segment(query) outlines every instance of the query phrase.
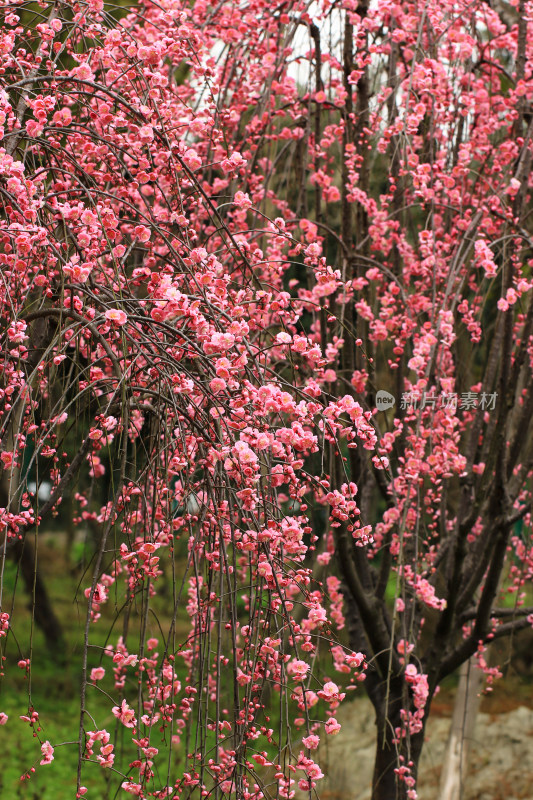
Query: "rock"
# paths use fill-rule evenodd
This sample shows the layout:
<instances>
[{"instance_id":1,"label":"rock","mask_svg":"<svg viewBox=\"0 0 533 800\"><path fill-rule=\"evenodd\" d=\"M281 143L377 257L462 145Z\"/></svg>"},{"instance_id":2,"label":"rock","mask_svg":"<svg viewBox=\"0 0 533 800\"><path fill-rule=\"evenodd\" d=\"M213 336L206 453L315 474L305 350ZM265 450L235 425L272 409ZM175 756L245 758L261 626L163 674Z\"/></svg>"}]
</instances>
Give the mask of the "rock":
<instances>
[{"instance_id":1,"label":"rock","mask_svg":"<svg viewBox=\"0 0 533 800\"><path fill-rule=\"evenodd\" d=\"M478 713L463 796L463 800L531 800L533 793L533 710L523 706L512 711L496 715ZM338 719L343 728L337 736L326 736L316 758L326 776L317 786L318 796L323 800L370 800L375 744L375 730L372 706L366 698L361 697L339 708ZM450 717L432 715L428 721L427 736L420 767L418 788L419 800L437 800L440 772L449 731ZM310 795L297 792L296 800L303 800Z\"/></svg>"}]
</instances>

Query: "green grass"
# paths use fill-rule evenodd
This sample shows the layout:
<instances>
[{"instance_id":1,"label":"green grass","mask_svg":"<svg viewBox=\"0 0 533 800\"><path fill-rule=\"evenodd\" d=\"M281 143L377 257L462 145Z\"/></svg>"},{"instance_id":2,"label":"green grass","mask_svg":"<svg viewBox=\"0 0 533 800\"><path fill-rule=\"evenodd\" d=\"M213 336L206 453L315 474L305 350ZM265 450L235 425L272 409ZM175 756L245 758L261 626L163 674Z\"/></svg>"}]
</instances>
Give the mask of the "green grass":
<instances>
[{"instance_id":1,"label":"green grass","mask_svg":"<svg viewBox=\"0 0 533 800\"><path fill-rule=\"evenodd\" d=\"M90 583L92 565L84 566L91 557L82 544L75 545L68 560L60 537L39 542L39 560L53 607L63 626L66 644L65 656L59 659L47 649L42 631L32 625L28 598L21 583L17 586L12 630L7 641L5 676L0 682L0 710L9 715L8 724L0 727L0 745L5 767L0 774L0 797L48 800L72 800L75 796L83 639L86 603L83 591ZM87 705L96 722L86 721L85 729L104 728L113 736L127 734L111 713L111 707L121 699L115 687L111 659L102 653L107 642L115 646L124 626L123 589L124 581L120 578L110 590L108 602L102 606L102 618L90 627L92 646L89 651L89 668L102 665L106 670L106 678L99 684L109 696L89 685ZM161 582L161 591L153 600L153 612L148 619L147 638L153 636L161 640L158 649L161 656L171 623L173 596L170 569L167 561L167 575ZM98 764L84 763L81 783L89 788L88 798L114 798L122 780L119 774L101 768ZM41 741L48 739L55 748L54 761L49 765L39 766L41 755L39 739L34 738L29 724L18 717L27 712L29 701L39 713L42 730L39 734ZM173 781L178 777L185 754L185 745L171 747L155 725L151 732L151 744L160 748L161 762L168 753ZM199 718L192 718L190 749L195 750L195 741L202 741L203 747L214 756L215 734L203 728ZM138 653L140 618L138 603L134 600L129 611L128 642L130 652ZM259 715L257 723L267 724L277 732L281 713L278 693L272 691L266 712ZM126 773L129 763L138 756L131 743L122 748L119 738L115 745L116 766ZM176 642L184 642L190 630L190 622L182 603L176 622ZM16 566L8 562L5 575L5 599L9 600L15 587ZM135 670L131 669L124 694L132 706L137 692ZM18 660L32 655L31 690L25 673L17 665ZM259 750L266 749L271 758L276 759L277 747L262 740L257 746ZM185 677L183 662L178 658L175 665L180 681ZM20 779L33 765L37 768L30 780L21 783ZM180 584L185 562L180 561L175 568ZM222 705L232 710L232 696L229 692ZM321 718L324 709L315 706L311 716ZM290 716L301 716L294 706L291 702ZM166 785L167 781L162 777L158 784ZM293 735L296 741L304 732ZM78 564L77 570L72 570L72 563Z\"/></svg>"},{"instance_id":2,"label":"green grass","mask_svg":"<svg viewBox=\"0 0 533 800\"><path fill-rule=\"evenodd\" d=\"M64 655L48 651L42 631L32 623L29 600L13 563L7 561L4 579L3 610L11 611L13 592L16 587L11 630L3 641L4 675L0 680L0 710L10 716L7 724L0 727L0 749L3 765L0 775L0 797L48 800L72 800L75 796L77 765L83 642L86 602L82 591L90 582L90 572L73 571L60 545L49 541L39 545L39 561L54 610L62 624L66 645ZM102 618L91 626L88 668L103 665L107 675L98 685L118 703L120 692L114 687L113 662L102 653L107 642L115 646L124 629L123 598L120 594L122 582L117 581L117 593L111 589L108 603L102 607ZM103 770L99 764L84 763L82 784L89 788L88 798L114 797L122 778L110 770ZM87 688L87 706L98 728L108 730L113 738L118 723L110 711L113 704L108 697L90 684ZM155 614L148 619L147 638L154 636L162 640L160 626L166 636L169 629L172 597L155 598ZM134 602L130 610L128 625L128 641L130 652L138 653L140 615ZM126 772L137 752L131 743L122 750L119 739L115 747L117 765ZM41 730L35 738L28 722L20 720L20 715L26 714L30 705L38 712ZM40 766L41 755L40 741L48 740L56 747L52 764ZM134 669L129 668L125 692L131 703L136 696L137 682ZM30 679L17 665L19 659L31 657L32 666ZM181 614L177 627L177 635L186 636L185 620ZM161 736L156 726L151 732L156 747ZM36 768L29 781L19 779L32 768ZM91 721L86 719L86 729L95 728ZM176 664L177 670L183 669L180 662ZM82 553L75 552L76 562ZM162 653L164 644L157 649Z\"/></svg>"}]
</instances>

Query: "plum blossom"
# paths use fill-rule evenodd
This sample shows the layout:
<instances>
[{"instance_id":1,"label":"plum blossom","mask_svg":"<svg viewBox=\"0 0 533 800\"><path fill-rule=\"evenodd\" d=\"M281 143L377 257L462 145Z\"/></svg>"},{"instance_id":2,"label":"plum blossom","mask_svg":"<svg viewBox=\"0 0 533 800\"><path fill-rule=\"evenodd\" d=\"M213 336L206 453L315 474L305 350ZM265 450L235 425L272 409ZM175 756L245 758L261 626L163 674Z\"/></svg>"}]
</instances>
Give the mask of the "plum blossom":
<instances>
[{"instance_id":1,"label":"plum blossom","mask_svg":"<svg viewBox=\"0 0 533 800\"><path fill-rule=\"evenodd\" d=\"M73 68L70 73L70 75L84 81L94 81L94 74L90 66L86 63L82 63L77 67Z\"/></svg>"},{"instance_id":2,"label":"plum blossom","mask_svg":"<svg viewBox=\"0 0 533 800\"><path fill-rule=\"evenodd\" d=\"M113 715L127 728L132 728L136 726L137 722L134 710L127 704L126 700L122 700L121 706L113 706L112 711Z\"/></svg>"},{"instance_id":3,"label":"plum blossom","mask_svg":"<svg viewBox=\"0 0 533 800\"><path fill-rule=\"evenodd\" d=\"M109 321L114 323L119 326L123 326L127 321L127 316L125 312L121 310L117 309L108 309L105 313L105 318Z\"/></svg>"},{"instance_id":4,"label":"plum blossom","mask_svg":"<svg viewBox=\"0 0 533 800\"><path fill-rule=\"evenodd\" d=\"M234 197L234 203L239 207L243 209L247 209L251 207L252 202L248 194L243 192L239 190L236 193Z\"/></svg>"},{"instance_id":5,"label":"plum blossom","mask_svg":"<svg viewBox=\"0 0 533 800\"><path fill-rule=\"evenodd\" d=\"M302 738L302 744L309 749L314 750L319 746L320 740L319 735L311 734L306 737Z\"/></svg>"},{"instance_id":6,"label":"plum blossom","mask_svg":"<svg viewBox=\"0 0 533 800\"><path fill-rule=\"evenodd\" d=\"M326 733L330 735L334 735L338 734L341 729L341 724L333 717L331 717L326 721L325 728Z\"/></svg>"},{"instance_id":7,"label":"plum blossom","mask_svg":"<svg viewBox=\"0 0 533 800\"><path fill-rule=\"evenodd\" d=\"M294 660L288 663L287 671L295 680L304 681L310 669L310 665L302 660Z\"/></svg>"},{"instance_id":8,"label":"plum blossom","mask_svg":"<svg viewBox=\"0 0 533 800\"><path fill-rule=\"evenodd\" d=\"M49 764L54 760L54 749L47 739L41 746L41 750L43 757L40 762L40 765L44 765Z\"/></svg>"},{"instance_id":9,"label":"plum blossom","mask_svg":"<svg viewBox=\"0 0 533 800\"><path fill-rule=\"evenodd\" d=\"M184 163L193 171L198 169L202 166L202 161L198 154L194 149L190 148L185 153L183 157Z\"/></svg>"}]
</instances>

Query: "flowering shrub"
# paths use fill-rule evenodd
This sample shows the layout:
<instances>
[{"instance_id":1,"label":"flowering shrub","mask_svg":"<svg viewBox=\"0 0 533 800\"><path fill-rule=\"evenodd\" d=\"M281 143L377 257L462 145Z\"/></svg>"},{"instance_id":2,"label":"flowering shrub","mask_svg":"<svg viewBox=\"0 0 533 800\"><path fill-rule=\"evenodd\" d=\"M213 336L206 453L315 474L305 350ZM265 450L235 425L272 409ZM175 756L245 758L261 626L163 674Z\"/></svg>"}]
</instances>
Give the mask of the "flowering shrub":
<instances>
[{"instance_id":1,"label":"flowering shrub","mask_svg":"<svg viewBox=\"0 0 533 800\"><path fill-rule=\"evenodd\" d=\"M0 190L1 196L1 552L27 565L30 530L35 536L69 491L75 499L75 526L93 525L98 538L92 576L87 582L77 797L87 794L93 769L113 770L121 790L138 797L293 797L295 790L318 791L323 772L311 752L339 729L336 708L364 677L379 727L373 798L416 797L416 772L430 703L441 679L474 654L485 669L484 649L490 640L532 623L521 593L530 571L532 306L531 301L531 200L532 4L523 0L508 15L480 2L351 2L223 3L141 2L114 22L102 2L41 3L38 23L29 24L24 1L6 6L2 27ZM98 667L89 669L88 648L112 589L128 607L142 608L140 634L112 639ZM138 753L132 763L120 763L111 733L92 717L90 691L101 689L110 697L109 712ZM165 630L152 629L150 610L166 569L175 577L171 621ZM29 489L27 473L37 465L52 485L48 501ZM13 618L1 607L0 648L8 648ZM512 615L497 600L505 576L516 601ZM183 607L191 633L180 641L175 625ZM41 766L59 755L49 741L43 741ZM169 756L169 746L185 747L181 768ZM279 728L269 726L273 697L279 709ZM18 664L30 676L31 658ZM393 609L385 593L395 586Z\"/></svg>"}]
</instances>

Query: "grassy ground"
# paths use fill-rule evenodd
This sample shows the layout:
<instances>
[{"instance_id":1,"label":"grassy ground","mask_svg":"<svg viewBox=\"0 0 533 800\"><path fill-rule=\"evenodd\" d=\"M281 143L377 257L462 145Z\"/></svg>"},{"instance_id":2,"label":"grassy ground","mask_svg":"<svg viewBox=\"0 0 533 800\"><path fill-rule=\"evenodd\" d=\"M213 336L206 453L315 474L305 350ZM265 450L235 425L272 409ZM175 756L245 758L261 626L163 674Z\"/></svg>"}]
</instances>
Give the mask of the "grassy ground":
<instances>
[{"instance_id":1,"label":"grassy ground","mask_svg":"<svg viewBox=\"0 0 533 800\"><path fill-rule=\"evenodd\" d=\"M63 654L49 652L41 631L32 625L28 597L20 581L16 588L12 630L8 634L4 675L0 681L0 711L10 716L8 723L0 728L0 752L2 756L2 768L0 772L0 798L28 798L42 800L71 800L75 795L79 717L83 635L86 603L82 589L90 583L89 577L72 568L62 542L48 539L47 545L39 546L39 560L54 609L64 629L66 646ZM92 647L89 652L89 668L101 665L106 668L106 676L101 686L113 698L114 703L92 686L88 687L88 707L96 722L85 726L106 729L113 735L117 724L110 707L120 700L114 685L111 659L103 655L103 649L108 642L116 645L117 639L123 632L123 618L116 622L116 607L120 607L123 598L110 595L110 601L102 609L102 618L91 626ZM89 788L88 798L113 797L120 782L117 775L89 762L84 767L82 783ZM160 600L157 616L148 621L148 636L161 637L160 627L167 632L170 622L168 609L173 604L169 597ZM8 562L5 571L3 610L9 610L17 575L16 566ZM41 730L35 738L28 723L19 719L31 706L38 710ZM40 741L48 740L55 746L54 761L49 765L39 766L41 756ZM134 644L138 640L139 618L132 608L128 628L132 652L138 652ZM118 744L116 764L127 764L136 757L135 751L121 753ZM32 667L30 679L17 665L19 659L31 657ZM36 770L29 781L19 779L34 766ZM128 697L134 696L136 684L132 680ZM180 620L177 627L185 634L185 620ZM106 777L111 780L112 787L106 783Z\"/></svg>"}]
</instances>

